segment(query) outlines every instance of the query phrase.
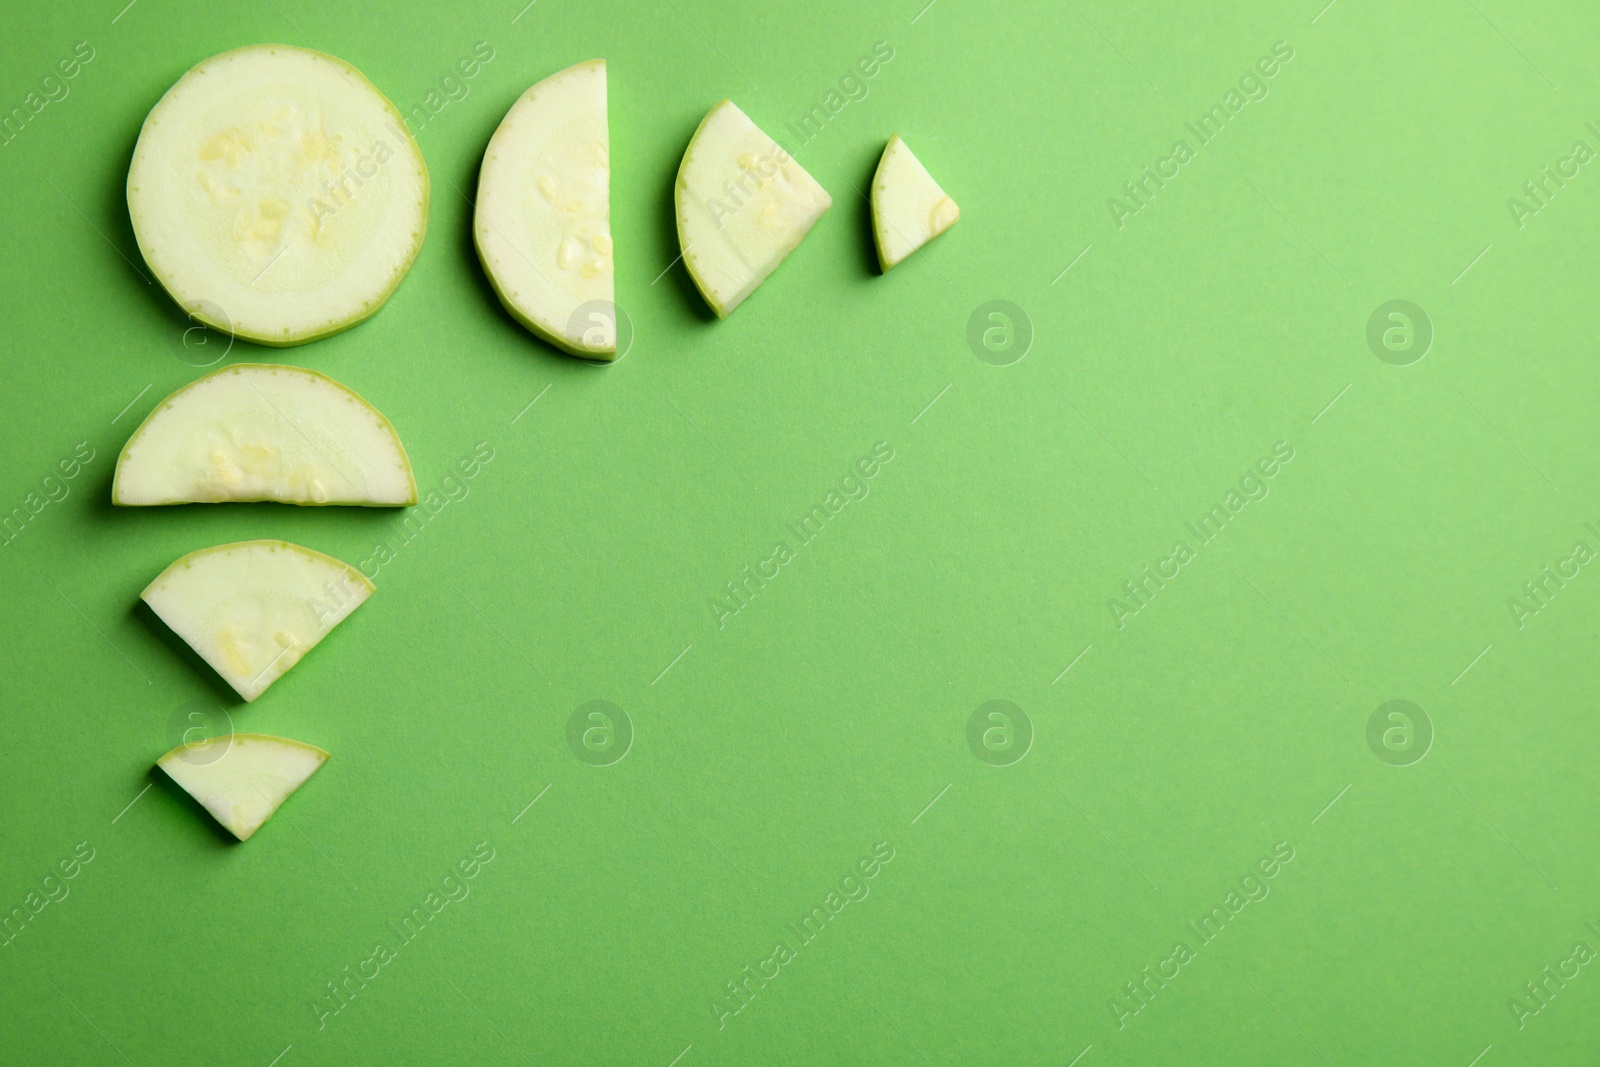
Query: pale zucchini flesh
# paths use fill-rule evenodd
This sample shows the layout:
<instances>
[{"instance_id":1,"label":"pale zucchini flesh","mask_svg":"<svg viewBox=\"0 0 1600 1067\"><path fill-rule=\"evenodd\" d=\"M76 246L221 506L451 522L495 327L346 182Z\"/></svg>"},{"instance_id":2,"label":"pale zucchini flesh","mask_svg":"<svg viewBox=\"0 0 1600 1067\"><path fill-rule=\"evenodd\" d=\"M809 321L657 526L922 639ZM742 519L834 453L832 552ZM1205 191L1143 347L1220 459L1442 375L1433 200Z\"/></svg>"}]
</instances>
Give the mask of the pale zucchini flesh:
<instances>
[{"instance_id":1,"label":"pale zucchini flesh","mask_svg":"<svg viewBox=\"0 0 1600 1067\"><path fill-rule=\"evenodd\" d=\"M831 197L814 179L730 100L724 100L710 111L690 141L679 170L675 188L677 227L684 263L700 292L718 317L726 317L776 269L831 206Z\"/></svg>"},{"instance_id":2,"label":"pale zucchini flesh","mask_svg":"<svg viewBox=\"0 0 1600 1067\"><path fill-rule=\"evenodd\" d=\"M234 364L208 374L164 399L133 433L118 459L112 492L113 504L128 506L161 505L193 502L272 501L304 505L339 504L397 506L416 504L417 494L411 466L396 431L384 416L354 392L318 372L280 365Z\"/></svg>"},{"instance_id":3,"label":"pale zucchini flesh","mask_svg":"<svg viewBox=\"0 0 1600 1067\"><path fill-rule=\"evenodd\" d=\"M328 555L282 541L258 540L221 545L193 552L174 562L140 594L153 611L247 701L253 701L372 594L375 586L358 570Z\"/></svg>"},{"instance_id":4,"label":"pale zucchini flesh","mask_svg":"<svg viewBox=\"0 0 1600 1067\"><path fill-rule=\"evenodd\" d=\"M257 734L228 734L178 746L158 759L157 765L240 841L250 838L303 783L323 765L329 754L320 748L286 738Z\"/></svg>"},{"instance_id":5,"label":"pale zucchini flesh","mask_svg":"<svg viewBox=\"0 0 1600 1067\"><path fill-rule=\"evenodd\" d=\"M587 358L614 359L617 353L613 246L609 218L610 161L605 61L596 59L572 66L533 85L511 107L488 144L481 170L474 219L474 240L485 271L507 311L529 330L567 352Z\"/></svg>"},{"instance_id":6,"label":"pale zucchini flesh","mask_svg":"<svg viewBox=\"0 0 1600 1067\"><path fill-rule=\"evenodd\" d=\"M896 133L891 138L882 156L872 184L871 201L875 241L881 268L886 272L952 226L959 219L960 211L954 200L948 196L900 137Z\"/></svg>"},{"instance_id":7,"label":"pale zucchini flesh","mask_svg":"<svg viewBox=\"0 0 1600 1067\"><path fill-rule=\"evenodd\" d=\"M324 53L283 45L257 45L207 58L182 76L152 109L143 125L128 174L127 195L135 237L149 267L173 298L192 316L230 334L268 345L300 344L347 328L377 312L404 277L423 243L430 185L421 153L394 106L354 67Z\"/></svg>"}]
</instances>

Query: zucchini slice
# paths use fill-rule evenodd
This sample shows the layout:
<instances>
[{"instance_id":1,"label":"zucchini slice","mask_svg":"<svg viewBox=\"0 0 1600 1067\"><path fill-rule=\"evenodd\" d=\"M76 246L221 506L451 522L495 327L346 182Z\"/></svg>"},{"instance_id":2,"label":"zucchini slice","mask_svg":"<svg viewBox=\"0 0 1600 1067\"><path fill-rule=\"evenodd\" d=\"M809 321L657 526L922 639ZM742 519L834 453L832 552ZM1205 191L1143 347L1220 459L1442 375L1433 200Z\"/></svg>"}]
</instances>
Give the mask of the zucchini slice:
<instances>
[{"instance_id":1,"label":"zucchini slice","mask_svg":"<svg viewBox=\"0 0 1600 1067\"><path fill-rule=\"evenodd\" d=\"M719 317L726 317L776 269L831 206L831 197L806 171L728 99L713 107L692 137L679 169L675 190L677 227L685 265L706 301Z\"/></svg>"},{"instance_id":2,"label":"zucchini slice","mask_svg":"<svg viewBox=\"0 0 1600 1067\"><path fill-rule=\"evenodd\" d=\"M178 746L158 759L157 765L240 841L246 840L276 812L280 805L320 768L330 755L320 748L286 738L257 734L228 734Z\"/></svg>"},{"instance_id":3,"label":"zucchini slice","mask_svg":"<svg viewBox=\"0 0 1600 1067\"><path fill-rule=\"evenodd\" d=\"M360 571L330 556L283 541L257 540L220 545L191 553L175 561L140 594L153 611L247 701L253 701L376 590Z\"/></svg>"},{"instance_id":4,"label":"zucchini slice","mask_svg":"<svg viewBox=\"0 0 1600 1067\"><path fill-rule=\"evenodd\" d=\"M896 133L891 138L882 156L872 184L871 201L876 248L882 270L886 272L953 225L959 219L960 209L931 176L905 143Z\"/></svg>"},{"instance_id":5,"label":"zucchini slice","mask_svg":"<svg viewBox=\"0 0 1600 1067\"><path fill-rule=\"evenodd\" d=\"M206 502L273 501L304 505L345 504L403 507L417 503L417 491L409 460L394 428L384 416L354 392L318 372L293 367L262 364L235 364L210 373L167 397L133 433L118 459L112 490L114 505L135 506Z\"/></svg>"},{"instance_id":6,"label":"zucchini slice","mask_svg":"<svg viewBox=\"0 0 1600 1067\"><path fill-rule=\"evenodd\" d=\"M394 106L353 66L324 53L283 45L257 45L212 56L185 73L151 110L140 133L128 175L127 194L133 230L146 262L170 295L192 316L219 330L262 344L281 346L305 343L353 326L377 312L407 273L424 240L430 185L422 154Z\"/></svg>"},{"instance_id":7,"label":"zucchini slice","mask_svg":"<svg viewBox=\"0 0 1600 1067\"><path fill-rule=\"evenodd\" d=\"M532 332L572 355L608 360L616 359L613 245L609 222L609 148L606 61L595 59L567 68L533 85L511 107L489 142L481 169L474 219L475 244L486 273L507 311Z\"/></svg>"}]
</instances>

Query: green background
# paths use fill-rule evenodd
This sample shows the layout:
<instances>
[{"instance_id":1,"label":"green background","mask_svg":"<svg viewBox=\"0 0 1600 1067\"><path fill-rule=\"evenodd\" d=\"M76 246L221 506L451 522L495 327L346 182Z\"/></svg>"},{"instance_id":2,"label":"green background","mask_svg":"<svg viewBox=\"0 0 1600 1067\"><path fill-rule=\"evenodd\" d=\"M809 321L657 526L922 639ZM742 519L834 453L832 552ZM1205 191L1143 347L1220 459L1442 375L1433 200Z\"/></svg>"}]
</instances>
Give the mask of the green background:
<instances>
[{"instance_id":1,"label":"green background","mask_svg":"<svg viewBox=\"0 0 1600 1067\"><path fill-rule=\"evenodd\" d=\"M1600 1057L1600 975L1585 967L1521 1025L1509 1002L1582 943L1600 950L1595 719L1600 582L1586 566L1521 623L1507 602L1600 524L1594 300L1600 178L1585 166L1520 226L1506 203L1600 124L1593 5L1470 0L1120 4L1109 0L763 5L714 0L414 6L263 0L207 5L12 4L0 48L0 108L18 107L80 39L96 56L1 152L5 372L0 510L19 506L81 441L97 457L0 552L0 913L22 906L81 841L95 856L0 954L0 1060L23 1064L708 1063L1570 1064ZM136 603L144 584L181 553L232 539L283 537L358 563L396 535L394 512L251 505L115 511L108 503L113 457L156 400L203 373L134 246L122 186L141 118L183 70L216 51L265 41L314 46L351 61L407 111L485 41L495 57L417 133L434 181L427 246L387 308L361 327L297 350L235 345L225 360L279 360L324 371L368 397L399 428L425 493L484 441L495 457L377 576L377 596L253 706L242 705ZM483 146L510 103L535 79L595 55L608 59L618 293L637 334L625 360L603 369L556 354L501 312L470 248L471 195ZM713 321L675 258L670 183L693 127L725 95L787 144L835 204L785 266L727 321ZM150 769L194 709L220 706L237 728L306 739L334 755L259 835L238 846ZM861 195L895 130L962 206L961 224L887 277L877 274ZM884 841L895 858L737 1014L720 1020L712 1005ZM495 858L335 1016L310 1007L484 841ZM1368 318L1395 298L1422 306L1435 333L1424 359L1395 367L1368 348ZM620 761L594 767L568 743L568 718L591 699L621 707L634 735ZM881 441L895 456L810 544L785 531ZM1295 455L1209 545L1186 532L1280 441ZM1294 55L1209 145L1186 130L1282 40ZM785 132L882 40L895 54L811 143ZM1210 945L1187 930L1283 841L1294 855ZM1119 228L1107 201L1182 138L1196 157ZM1375 708L1399 698L1420 706L1435 736L1396 756L1366 739ZM1196 555L1119 629L1110 601L1183 538ZM782 539L796 555L721 628L709 602ZM1016 304L1014 344L1002 367L976 357L968 321L991 300ZM1124 987L1183 940L1196 956L1135 1015ZM1014 701L1012 748L968 748L975 708Z\"/></svg>"}]
</instances>

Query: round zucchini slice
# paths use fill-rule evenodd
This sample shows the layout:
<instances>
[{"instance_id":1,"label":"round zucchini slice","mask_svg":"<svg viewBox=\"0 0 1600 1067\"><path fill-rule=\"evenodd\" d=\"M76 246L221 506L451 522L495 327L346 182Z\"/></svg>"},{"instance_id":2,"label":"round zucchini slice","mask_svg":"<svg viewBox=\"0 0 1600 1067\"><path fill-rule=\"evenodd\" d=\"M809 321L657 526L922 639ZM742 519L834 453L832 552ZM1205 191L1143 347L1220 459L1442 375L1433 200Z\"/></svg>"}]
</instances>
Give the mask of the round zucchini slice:
<instances>
[{"instance_id":1,"label":"round zucchini slice","mask_svg":"<svg viewBox=\"0 0 1600 1067\"><path fill-rule=\"evenodd\" d=\"M430 182L420 150L394 107L355 67L324 53L283 45L258 45L229 51L205 60L184 74L151 110L142 128L129 171L127 191L132 226L143 257L166 290L188 314L214 328L262 344L284 346L305 343L348 328L375 314L403 279L424 241Z\"/></svg>"}]
</instances>

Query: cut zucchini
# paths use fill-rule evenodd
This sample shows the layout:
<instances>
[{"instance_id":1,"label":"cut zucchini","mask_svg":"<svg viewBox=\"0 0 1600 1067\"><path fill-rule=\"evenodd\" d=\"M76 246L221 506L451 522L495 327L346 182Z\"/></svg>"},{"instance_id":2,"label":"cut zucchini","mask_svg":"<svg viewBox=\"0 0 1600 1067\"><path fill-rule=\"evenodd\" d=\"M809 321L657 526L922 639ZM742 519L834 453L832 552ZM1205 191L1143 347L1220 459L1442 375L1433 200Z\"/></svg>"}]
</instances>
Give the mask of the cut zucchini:
<instances>
[{"instance_id":1,"label":"cut zucchini","mask_svg":"<svg viewBox=\"0 0 1600 1067\"><path fill-rule=\"evenodd\" d=\"M258 734L229 734L179 746L161 757L156 764L240 841L246 840L277 811L278 807L323 765L329 754L322 749L290 739Z\"/></svg>"},{"instance_id":2,"label":"cut zucchini","mask_svg":"<svg viewBox=\"0 0 1600 1067\"><path fill-rule=\"evenodd\" d=\"M157 615L247 701L253 701L376 590L361 572L330 556L282 541L258 540L221 545L193 552L175 561L142 592L141 597Z\"/></svg>"},{"instance_id":3,"label":"cut zucchini","mask_svg":"<svg viewBox=\"0 0 1600 1067\"><path fill-rule=\"evenodd\" d=\"M203 61L182 76L151 110L140 133L128 175L127 194L134 233L145 260L170 295L194 318L233 335L268 345L295 345L323 337L361 322L379 309L406 275L424 240L430 185L423 156L395 107L353 66L323 53L282 45L257 45L229 51Z\"/></svg>"},{"instance_id":4,"label":"cut zucchini","mask_svg":"<svg viewBox=\"0 0 1600 1067\"><path fill-rule=\"evenodd\" d=\"M169 396L136 429L118 459L112 490L113 504L128 506L161 505L195 502L272 501L305 505L342 504L400 506L416 504L417 491L409 460L391 423L360 396L319 372L279 365L237 364L210 373Z\"/></svg>"},{"instance_id":5,"label":"cut zucchini","mask_svg":"<svg viewBox=\"0 0 1600 1067\"><path fill-rule=\"evenodd\" d=\"M595 59L572 66L533 85L512 106L490 140L481 169L474 221L475 243L485 271L507 311L533 333L575 356L610 360L616 358L613 247L609 224L609 146L605 60Z\"/></svg>"},{"instance_id":6,"label":"cut zucchini","mask_svg":"<svg viewBox=\"0 0 1600 1067\"><path fill-rule=\"evenodd\" d=\"M959 218L959 207L942 189L896 133L891 138L882 156L873 181L871 197L875 241L881 268L886 272L953 225Z\"/></svg>"},{"instance_id":7,"label":"cut zucchini","mask_svg":"<svg viewBox=\"0 0 1600 1067\"><path fill-rule=\"evenodd\" d=\"M776 269L830 207L832 197L729 99L713 107L692 137L679 169L675 190L678 235L686 267L705 300L719 317L726 317Z\"/></svg>"}]
</instances>

